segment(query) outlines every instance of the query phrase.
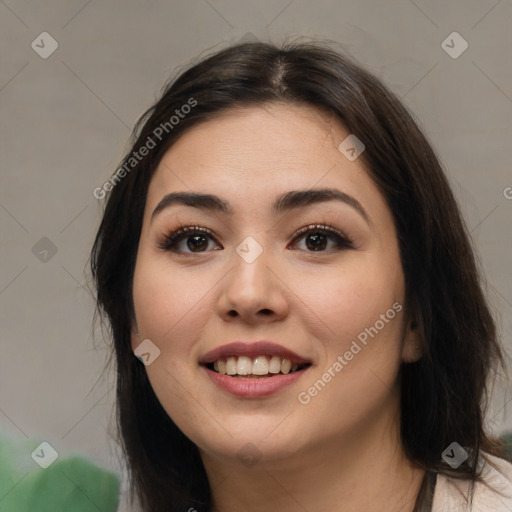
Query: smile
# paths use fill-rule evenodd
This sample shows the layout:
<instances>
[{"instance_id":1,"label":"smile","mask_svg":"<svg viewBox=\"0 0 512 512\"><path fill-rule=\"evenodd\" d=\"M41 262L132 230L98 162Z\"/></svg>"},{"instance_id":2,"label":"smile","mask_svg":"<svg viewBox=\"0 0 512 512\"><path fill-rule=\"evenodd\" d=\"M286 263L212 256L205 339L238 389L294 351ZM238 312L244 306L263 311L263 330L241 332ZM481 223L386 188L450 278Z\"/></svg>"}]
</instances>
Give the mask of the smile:
<instances>
[{"instance_id":1,"label":"smile","mask_svg":"<svg viewBox=\"0 0 512 512\"><path fill-rule=\"evenodd\" d=\"M311 360L273 342L263 341L248 343L238 341L218 347L202 357L199 362L200 367L214 384L223 391L239 397L248 398L257 398L276 393L299 379L313 364Z\"/></svg>"},{"instance_id":2,"label":"smile","mask_svg":"<svg viewBox=\"0 0 512 512\"><path fill-rule=\"evenodd\" d=\"M245 378L268 378L277 375L285 375L299 371L309 366L309 363L292 363L291 359L277 356L269 356L261 355L254 358L243 356L233 356L225 358L221 358L206 366L211 370L222 375Z\"/></svg>"}]
</instances>

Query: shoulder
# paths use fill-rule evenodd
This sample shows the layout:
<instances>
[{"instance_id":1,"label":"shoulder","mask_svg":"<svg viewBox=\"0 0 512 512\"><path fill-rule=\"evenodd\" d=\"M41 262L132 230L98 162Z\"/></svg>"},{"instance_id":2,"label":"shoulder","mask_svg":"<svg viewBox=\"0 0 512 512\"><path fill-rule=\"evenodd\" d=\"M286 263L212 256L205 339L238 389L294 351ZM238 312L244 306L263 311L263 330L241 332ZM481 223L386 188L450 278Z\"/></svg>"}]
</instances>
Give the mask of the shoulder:
<instances>
[{"instance_id":1,"label":"shoulder","mask_svg":"<svg viewBox=\"0 0 512 512\"><path fill-rule=\"evenodd\" d=\"M438 473L431 512L512 512L512 464L505 460L486 453L481 453L480 457L482 468L482 476L483 482L475 482L472 505L470 501L471 491L471 481L452 478Z\"/></svg>"}]
</instances>

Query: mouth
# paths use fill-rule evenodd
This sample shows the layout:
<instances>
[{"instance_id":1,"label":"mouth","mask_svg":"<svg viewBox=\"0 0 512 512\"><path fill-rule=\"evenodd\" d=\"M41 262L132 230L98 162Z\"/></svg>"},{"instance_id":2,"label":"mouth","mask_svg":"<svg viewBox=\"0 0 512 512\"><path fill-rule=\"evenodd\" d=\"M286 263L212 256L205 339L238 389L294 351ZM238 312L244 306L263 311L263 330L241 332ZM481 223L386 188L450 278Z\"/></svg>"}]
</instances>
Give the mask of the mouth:
<instances>
[{"instance_id":1,"label":"mouth","mask_svg":"<svg viewBox=\"0 0 512 512\"><path fill-rule=\"evenodd\" d=\"M262 341L247 343L239 341L221 346L209 352L200 359L199 364L214 385L223 391L240 398L249 398L254 399L267 397L275 394L294 384L307 372L309 367L313 366L314 362L299 355L287 348L269 341Z\"/></svg>"},{"instance_id":2,"label":"mouth","mask_svg":"<svg viewBox=\"0 0 512 512\"><path fill-rule=\"evenodd\" d=\"M212 362L202 364L209 370L218 374L241 379L268 379L281 375L287 375L303 371L312 365L308 362L295 362L288 358L274 355L260 355L254 358L246 356L231 356L220 358Z\"/></svg>"}]
</instances>

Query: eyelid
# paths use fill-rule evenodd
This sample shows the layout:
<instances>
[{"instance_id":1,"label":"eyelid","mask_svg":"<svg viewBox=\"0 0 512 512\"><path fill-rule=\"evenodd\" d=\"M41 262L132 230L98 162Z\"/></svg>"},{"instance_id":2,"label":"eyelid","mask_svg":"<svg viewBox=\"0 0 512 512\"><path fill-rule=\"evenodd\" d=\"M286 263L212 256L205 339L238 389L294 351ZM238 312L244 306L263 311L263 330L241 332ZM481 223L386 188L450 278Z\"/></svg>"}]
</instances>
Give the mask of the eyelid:
<instances>
[{"instance_id":1,"label":"eyelid","mask_svg":"<svg viewBox=\"0 0 512 512\"><path fill-rule=\"evenodd\" d=\"M303 235L311 231L317 230L329 232L334 233L338 235L342 238L349 239L342 232L330 225L326 223L317 223L313 224L307 225L298 229L292 236L292 240L295 240L299 236Z\"/></svg>"}]
</instances>

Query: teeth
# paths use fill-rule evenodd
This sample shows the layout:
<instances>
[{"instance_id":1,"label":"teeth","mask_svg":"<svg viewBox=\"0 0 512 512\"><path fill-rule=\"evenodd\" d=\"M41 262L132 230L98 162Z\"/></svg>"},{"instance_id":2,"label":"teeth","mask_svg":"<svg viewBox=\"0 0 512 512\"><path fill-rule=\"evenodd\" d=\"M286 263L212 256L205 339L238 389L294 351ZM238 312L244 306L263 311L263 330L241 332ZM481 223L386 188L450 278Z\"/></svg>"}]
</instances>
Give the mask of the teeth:
<instances>
[{"instance_id":1,"label":"teeth","mask_svg":"<svg viewBox=\"0 0 512 512\"><path fill-rule=\"evenodd\" d=\"M282 359L281 364L281 371L283 374L287 374L290 372L292 364L290 360L286 359Z\"/></svg>"},{"instance_id":2,"label":"teeth","mask_svg":"<svg viewBox=\"0 0 512 512\"><path fill-rule=\"evenodd\" d=\"M247 375L252 373L252 363L251 359L247 357L242 356L238 358L237 367L237 374L240 375Z\"/></svg>"},{"instance_id":3,"label":"teeth","mask_svg":"<svg viewBox=\"0 0 512 512\"><path fill-rule=\"evenodd\" d=\"M281 360L278 356L274 356L270 359L269 368L269 372L273 374L278 374L281 370Z\"/></svg>"},{"instance_id":4,"label":"teeth","mask_svg":"<svg viewBox=\"0 0 512 512\"><path fill-rule=\"evenodd\" d=\"M256 358L255 358L253 362L252 363L252 373L255 375L267 375L269 372L269 364L268 359L264 356L260 356Z\"/></svg>"},{"instance_id":5,"label":"teeth","mask_svg":"<svg viewBox=\"0 0 512 512\"><path fill-rule=\"evenodd\" d=\"M233 357L228 357L226 361L226 374L229 375L235 375L237 372L237 360ZM219 372L220 370L220 365L219 367Z\"/></svg>"},{"instance_id":6,"label":"teeth","mask_svg":"<svg viewBox=\"0 0 512 512\"><path fill-rule=\"evenodd\" d=\"M302 369L305 365L294 364L288 359L277 356L266 356L262 355L252 359L245 356L241 356L237 357L231 356L224 359L219 359L213 363L213 369L218 373L232 376L236 375L247 376L267 376L270 374L288 374Z\"/></svg>"}]
</instances>

